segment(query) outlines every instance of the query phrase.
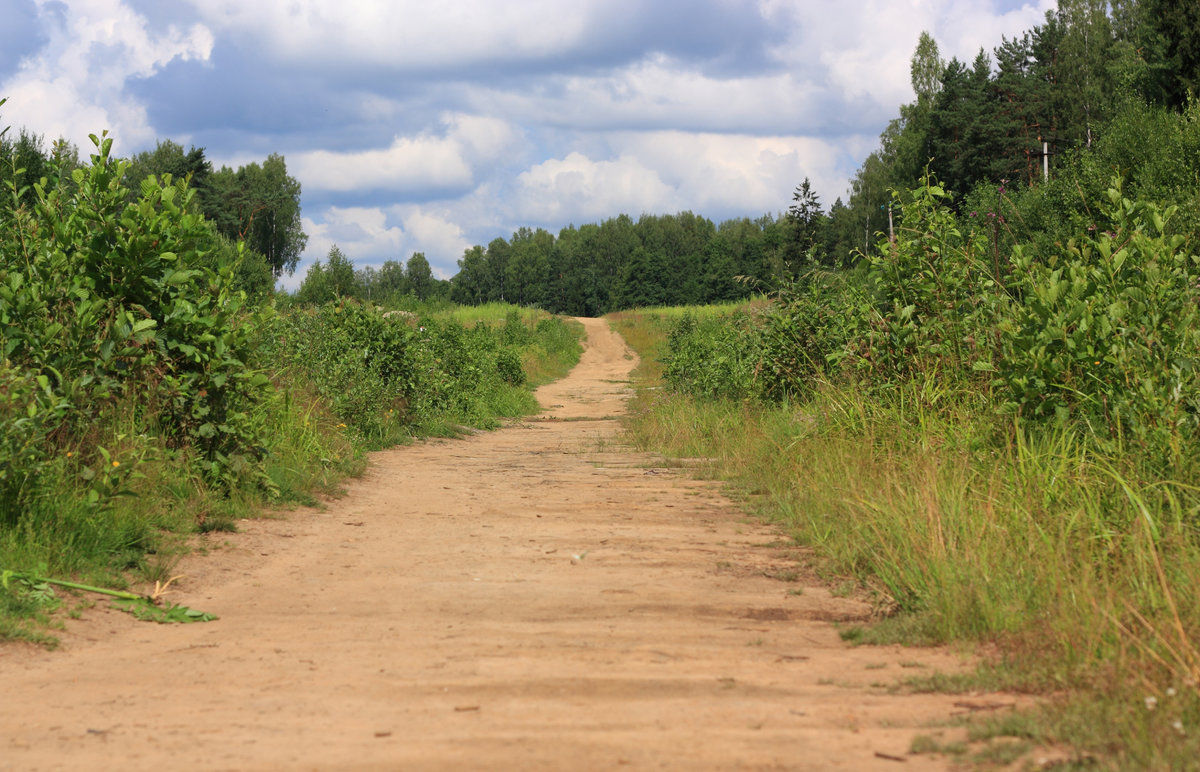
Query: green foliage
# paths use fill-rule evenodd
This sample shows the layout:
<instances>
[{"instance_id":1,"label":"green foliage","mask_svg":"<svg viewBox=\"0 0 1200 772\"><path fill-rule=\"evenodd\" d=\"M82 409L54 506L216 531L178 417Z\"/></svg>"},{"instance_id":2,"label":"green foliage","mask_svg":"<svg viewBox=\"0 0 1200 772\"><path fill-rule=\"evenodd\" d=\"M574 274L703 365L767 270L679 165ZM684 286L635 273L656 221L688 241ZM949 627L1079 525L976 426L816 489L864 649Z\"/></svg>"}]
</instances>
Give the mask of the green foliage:
<instances>
[{"instance_id":1,"label":"green foliage","mask_svg":"<svg viewBox=\"0 0 1200 772\"><path fill-rule=\"evenodd\" d=\"M1014 300L1003 323L996 368L1006 408L1028 418L1074 419L1086 423L1097 436L1135 441L1143 452L1168 452L1176 459L1184 446L1195 441L1200 405L1200 318L1197 314L1199 259L1184 248L1185 237L1165 233L1174 208L1163 210L1151 203L1126 199L1113 187L1103 208L1116 230L1083 237L1043 262L1018 248L1013 253Z\"/></svg>"},{"instance_id":2,"label":"green foliage","mask_svg":"<svg viewBox=\"0 0 1200 772\"><path fill-rule=\"evenodd\" d=\"M133 400L169 447L193 449L193 460L212 481L230 486L243 476L255 477L262 455L260 431L253 412L269 381L246 363L256 335L254 319L244 316L244 297L232 289L234 264L210 265L205 255L216 246L216 236L195 210L194 193L183 184L147 179L133 204L121 183L125 165L110 158L111 139L93 137L97 150L89 168L74 170L72 191L39 182L35 208L16 207L4 235L0 282L0 350L5 358L6 379L37 384L37 390L17 388L41 401L28 401L27 418L39 422L43 448L78 449L81 463L94 460L101 451L87 441L88 432L116 405Z\"/></svg>"},{"instance_id":3,"label":"green foliage","mask_svg":"<svg viewBox=\"0 0 1200 772\"><path fill-rule=\"evenodd\" d=\"M51 437L63 424L70 411L70 402L53 389L49 377L15 369L6 362L0 365L0 526L15 526L22 512L31 506L33 497L44 494L38 483L48 466L55 462Z\"/></svg>"},{"instance_id":4,"label":"green foliage","mask_svg":"<svg viewBox=\"0 0 1200 772\"><path fill-rule=\"evenodd\" d=\"M220 619L216 615L192 609L182 605L165 602L160 605L156 605L143 598L135 599L121 599L112 602L113 607L130 614L141 621L150 621L162 624L184 624L213 621Z\"/></svg>"},{"instance_id":5,"label":"green foliage","mask_svg":"<svg viewBox=\"0 0 1200 772\"><path fill-rule=\"evenodd\" d=\"M285 158L276 154L270 155L262 164L252 163L235 170L226 167L214 172L203 148L192 147L188 150L170 139L157 142L155 149L142 152L129 159L122 182L130 191L131 200L136 197L142 182L148 178L170 178L188 183L188 187L196 192L196 207L229 245L244 245L246 256L237 274L236 286L252 297L261 298L273 289L274 279L284 271L292 272L307 241L300 221L300 184L287 173Z\"/></svg>"},{"instance_id":6,"label":"green foliage","mask_svg":"<svg viewBox=\"0 0 1200 772\"><path fill-rule=\"evenodd\" d=\"M10 182L0 212L0 563L46 572L85 572L123 581L118 572L146 567L145 553L161 546L167 532L195 528L209 510L246 496L268 496L274 487L264 467L269 442L265 408L273 399L270 381L253 363L260 331L269 319L269 310L251 311L236 284L242 253L220 237L198 211L195 192L181 180L146 178L134 193L124 187L126 164L111 157L111 138L93 137L96 150L87 166L77 167L70 153L55 154L42 178L26 190ZM23 627L3 627L22 636Z\"/></svg>"},{"instance_id":7,"label":"green foliage","mask_svg":"<svg viewBox=\"0 0 1200 772\"><path fill-rule=\"evenodd\" d=\"M247 247L262 256L270 267L274 276L293 271L307 242L307 235L302 231L300 201L301 187L299 182L288 174L284 156L272 153L262 164L254 162L235 170L225 167L207 174L204 181L203 208L221 234L232 241L246 243Z\"/></svg>"},{"instance_id":8,"label":"green foliage","mask_svg":"<svg viewBox=\"0 0 1200 772\"><path fill-rule=\"evenodd\" d=\"M857 316L850 311L865 301L840 274L812 272L794 281L782 284L774 297L775 302L762 316L756 368L758 394L769 400L784 400L807 397L814 387L834 372L845 355L847 343Z\"/></svg>"},{"instance_id":9,"label":"green foliage","mask_svg":"<svg viewBox=\"0 0 1200 772\"><path fill-rule=\"evenodd\" d=\"M974 232L963 233L953 212L946 206L948 193L928 174L919 186L906 196L893 194L900 211L900 225L895 243L880 242L879 251L871 256L868 279L873 308L861 308L856 339L851 341L855 364L866 373L874 386L889 385L918 371L944 363L952 367L973 364L973 334L980 331L979 303L1000 276L983 263L984 244Z\"/></svg>"},{"instance_id":10,"label":"green foliage","mask_svg":"<svg viewBox=\"0 0 1200 772\"><path fill-rule=\"evenodd\" d=\"M363 293L363 288L357 276L352 263L337 246L333 245L328 253L327 262L323 265L319 260L312 262L295 298L301 303L316 305L345 298L360 298Z\"/></svg>"},{"instance_id":11,"label":"green foliage","mask_svg":"<svg viewBox=\"0 0 1200 772\"><path fill-rule=\"evenodd\" d=\"M434 291L434 280L429 263L423 253L415 252L405 264L404 275L407 285L418 300L425 300L430 298Z\"/></svg>"},{"instance_id":12,"label":"green foliage","mask_svg":"<svg viewBox=\"0 0 1200 772\"><path fill-rule=\"evenodd\" d=\"M1170 226L1176 208L1124 197L1116 186L1094 208L1112 231L1091 232L1041 251L1016 245L1002 252L993 235L962 224L947 204L948 194L929 176L919 188L897 198L901 225L895 243L883 241L858 275L812 274L782 287L771 309L755 316L703 322L683 318L670 334L666 382L688 394L779 399L811 394L824 379L853 380L861 389L880 395L909 392L928 409L947 410L965 400L1026 421L1068 425L1101 447L1136 447L1145 459L1176 466L1198 439L1200 404L1200 321L1197 291L1198 259Z\"/></svg>"},{"instance_id":13,"label":"green foliage","mask_svg":"<svg viewBox=\"0 0 1200 772\"><path fill-rule=\"evenodd\" d=\"M686 314L674 323L668 336L669 355L665 361L664 380L671 386L685 393L699 396L740 399L753 396L756 392L754 380L754 364L757 360L757 343L750 317L743 313L736 313L729 317L709 317L698 320L690 314Z\"/></svg>"},{"instance_id":14,"label":"green foliage","mask_svg":"<svg viewBox=\"0 0 1200 772\"><path fill-rule=\"evenodd\" d=\"M788 226L787 241L783 256L783 270L778 273L793 274L800 270L806 260L816 259L823 263L830 263L823 251L826 240L826 231L828 227L828 218L822 211L818 195L812 188L809 179L805 178L793 193L793 202L788 210L786 222Z\"/></svg>"},{"instance_id":15,"label":"green foliage","mask_svg":"<svg viewBox=\"0 0 1200 772\"><path fill-rule=\"evenodd\" d=\"M415 343L417 332L409 326L355 303L328 303L313 309L298 309L277 318L266 356L280 368L277 378L286 374L308 385L330 405L333 413L348 427L368 440L372 446L395 440L394 433L416 398L421 368Z\"/></svg>"},{"instance_id":16,"label":"green foliage","mask_svg":"<svg viewBox=\"0 0 1200 772\"><path fill-rule=\"evenodd\" d=\"M323 399L342 426L364 440L368 447L380 447L409 436L440 420L488 426L499 416L535 409L531 395L522 388L526 384L525 353L533 348L544 352L562 349L565 327L561 320L543 319L531 329L521 320L518 311L508 306L505 324L494 327L480 320L469 328L454 320L381 309L350 301L294 310L279 316L264 354L279 367L276 377L289 380L296 389L311 390Z\"/></svg>"}]
</instances>

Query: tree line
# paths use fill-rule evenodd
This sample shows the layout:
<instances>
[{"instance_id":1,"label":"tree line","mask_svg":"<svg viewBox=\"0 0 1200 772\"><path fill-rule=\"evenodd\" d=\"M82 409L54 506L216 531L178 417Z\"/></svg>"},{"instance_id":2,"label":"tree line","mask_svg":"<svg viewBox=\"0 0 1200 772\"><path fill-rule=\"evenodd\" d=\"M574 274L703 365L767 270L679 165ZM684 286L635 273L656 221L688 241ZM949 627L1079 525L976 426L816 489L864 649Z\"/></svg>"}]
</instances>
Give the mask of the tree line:
<instances>
[{"instance_id":1,"label":"tree line","mask_svg":"<svg viewBox=\"0 0 1200 772\"><path fill-rule=\"evenodd\" d=\"M595 223L566 226L556 236L543 228L520 227L508 240L502 237L467 249L458 263L459 272L449 280L433 278L426 255L416 251L405 264L391 259L379 267L358 268L335 244L324 262L317 261L309 269L295 297L299 303L316 304L339 298L351 298L385 304L399 304L408 296L418 300L443 299L469 306L502 301L568 315L596 316L623 308L717 302L747 297L771 278L800 263L805 238L814 237L797 217L789 214L727 220L718 225L689 211L663 215L642 214L636 221L626 213Z\"/></svg>"},{"instance_id":2,"label":"tree line","mask_svg":"<svg viewBox=\"0 0 1200 772\"><path fill-rule=\"evenodd\" d=\"M768 215L724 221L719 225L689 211L663 215L642 214L636 221L626 213L598 222L563 228L556 237L543 229L520 228L507 240L500 238L466 251L450 286L450 299L466 305L499 300L537 306L555 313L596 316L622 308L714 302L745 297L786 260L792 225L786 217Z\"/></svg>"}]
</instances>

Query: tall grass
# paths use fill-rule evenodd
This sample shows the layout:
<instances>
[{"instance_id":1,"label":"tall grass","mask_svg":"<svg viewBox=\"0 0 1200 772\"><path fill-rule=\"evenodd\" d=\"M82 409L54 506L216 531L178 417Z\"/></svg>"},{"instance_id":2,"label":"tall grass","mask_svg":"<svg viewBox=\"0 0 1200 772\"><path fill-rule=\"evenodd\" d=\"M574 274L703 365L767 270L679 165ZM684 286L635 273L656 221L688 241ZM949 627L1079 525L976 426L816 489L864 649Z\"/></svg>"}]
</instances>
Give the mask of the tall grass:
<instances>
[{"instance_id":1,"label":"tall grass","mask_svg":"<svg viewBox=\"0 0 1200 772\"><path fill-rule=\"evenodd\" d=\"M515 304L497 301L474 306L453 305L449 307L430 311L427 315L442 321L451 321L464 326L472 326L478 322L483 322L489 325L495 325L507 320L515 313L521 321L531 326L536 324L538 320L552 317L550 313L534 308L524 308Z\"/></svg>"},{"instance_id":2,"label":"tall grass","mask_svg":"<svg viewBox=\"0 0 1200 772\"><path fill-rule=\"evenodd\" d=\"M729 315L750 306L759 305L765 302L764 298L759 297L749 300L735 300L701 305L648 307L632 311L614 313L609 317L620 318L626 314L635 315L641 317L656 317L667 320L679 319L686 315L690 315L699 319L715 318Z\"/></svg>"}]
</instances>

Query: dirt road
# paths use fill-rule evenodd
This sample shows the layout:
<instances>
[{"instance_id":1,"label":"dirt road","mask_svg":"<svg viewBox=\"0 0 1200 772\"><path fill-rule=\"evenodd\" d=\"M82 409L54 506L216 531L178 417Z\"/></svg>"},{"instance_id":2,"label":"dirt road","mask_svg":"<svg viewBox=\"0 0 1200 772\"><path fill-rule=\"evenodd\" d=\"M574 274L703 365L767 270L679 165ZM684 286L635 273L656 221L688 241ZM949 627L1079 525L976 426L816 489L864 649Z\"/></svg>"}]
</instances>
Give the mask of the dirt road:
<instances>
[{"instance_id":1,"label":"dirt road","mask_svg":"<svg viewBox=\"0 0 1200 772\"><path fill-rule=\"evenodd\" d=\"M539 418L461 440L429 442L376 454L367 475L326 508L240 523L241 533L213 535L208 553L187 559L175 601L221 616L217 623L156 626L100 606L69 626L59 652L0 646L0 770L814 769L881 770L941 768L935 757L906 755L912 738L955 712L956 697L889 695L883 687L909 674L960 666L946 652L846 647L828 620L853 619L868 610L811 582L794 582L795 566L771 529L748 521L709 483L692 481L616 444L633 356L603 322L588 320L585 357L570 377L538 392L545 411Z\"/></svg>"}]
</instances>

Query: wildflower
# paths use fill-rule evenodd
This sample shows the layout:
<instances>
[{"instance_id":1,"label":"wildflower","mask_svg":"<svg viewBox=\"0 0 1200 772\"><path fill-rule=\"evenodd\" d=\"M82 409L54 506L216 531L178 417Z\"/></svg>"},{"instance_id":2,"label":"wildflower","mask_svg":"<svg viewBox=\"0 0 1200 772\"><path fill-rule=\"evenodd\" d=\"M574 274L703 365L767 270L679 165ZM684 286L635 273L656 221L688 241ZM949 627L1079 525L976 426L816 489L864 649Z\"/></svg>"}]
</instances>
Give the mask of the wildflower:
<instances>
[{"instance_id":1,"label":"wildflower","mask_svg":"<svg viewBox=\"0 0 1200 772\"><path fill-rule=\"evenodd\" d=\"M113 468L116 468L120 466L120 462L116 460L115 460L111 462Z\"/></svg>"},{"instance_id":2,"label":"wildflower","mask_svg":"<svg viewBox=\"0 0 1200 772\"><path fill-rule=\"evenodd\" d=\"M347 425L344 423L340 423L336 426L338 426L338 428L347 428Z\"/></svg>"},{"instance_id":3,"label":"wildflower","mask_svg":"<svg viewBox=\"0 0 1200 772\"><path fill-rule=\"evenodd\" d=\"M1174 687L1169 687L1166 691L1166 695L1169 697L1173 697L1176 695L1176 691Z\"/></svg>"},{"instance_id":4,"label":"wildflower","mask_svg":"<svg viewBox=\"0 0 1200 772\"><path fill-rule=\"evenodd\" d=\"M68 451L66 454L67 459L68 458L72 458L74 454L72 451Z\"/></svg>"},{"instance_id":5,"label":"wildflower","mask_svg":"<svg viewBox=\"0 0 1200 772\"><path fill-rule=\"evenodd\" d=\"M1157 699L1153 696L1147 696L1144 700L1147 710L1153 711L1157 705Z\"/></svg>"},{"instance_id":6,"label":"wildflower","mask_svg":"<svg viewBox=\"0 0 1200 772\"><path fill-rule=\"evenodd\" d=\"M1182 721L1176 719L1172 724L1172 728L1176 731L1181 735L1186 734L1185 730L1183 726Z\"/></svg>"}]
</instances>

